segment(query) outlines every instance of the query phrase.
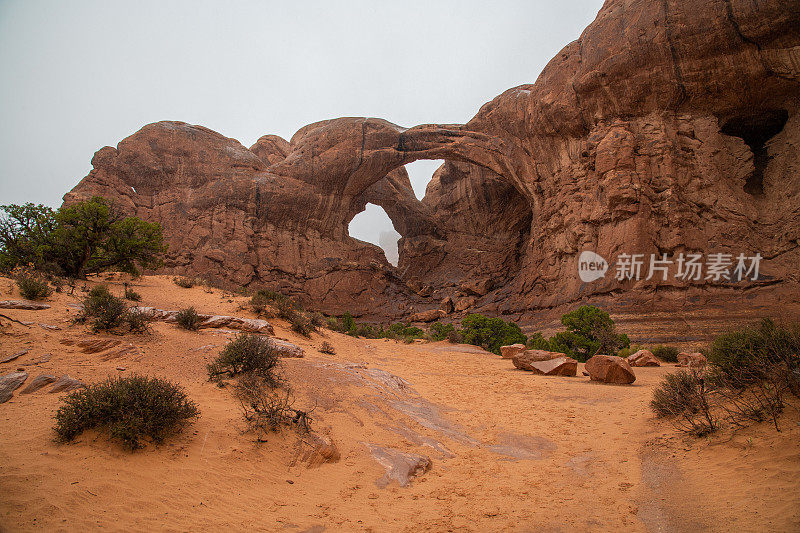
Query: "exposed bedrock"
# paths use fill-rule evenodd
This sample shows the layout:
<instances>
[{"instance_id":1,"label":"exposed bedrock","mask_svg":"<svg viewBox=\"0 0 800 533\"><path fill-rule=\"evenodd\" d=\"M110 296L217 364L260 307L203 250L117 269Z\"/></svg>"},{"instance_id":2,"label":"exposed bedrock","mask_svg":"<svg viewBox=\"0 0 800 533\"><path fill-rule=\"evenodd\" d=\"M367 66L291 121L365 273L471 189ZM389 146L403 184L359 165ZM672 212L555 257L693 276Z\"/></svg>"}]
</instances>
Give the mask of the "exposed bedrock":
<instances>
[{"instance_id":1,"label":"exposed bedrock","mask_svg":"<svg viewBox=\"0 0 800 533\"><path fill-rule=\"evenodd\" d=\"M177 122L158 122L95 154L92 172L64 197L66 202L95 194L113 198L127 211L163 223L170 249L166 269L244 285L263 284L291 292L327 312L399 316L438 306L444 297L453 297L456 309L517 314L594 300L612 308L652 310L658 302L681 308L721 301L738 308L755 302L798 303L800 250L800 0L608 0L585 32L553 58L534 84L512 88L488 103L466 125L422 125L407 129L376 118L340 118L306 125L288 141L273 135L262 136L250 149L208 129ZM672 254L690 251L761 254L761 281L744 283L678 282L673 278L617 282L612 269L604 279L584 284L577 275L578 256L585 249L611 260L621 253ZM379 248L348 237L347 225L368 202L383 206L401 235L399 267L389 265ZM403 165L418 159L444 159L421 202L415 198Z\"/></svg>"}]
</instances>

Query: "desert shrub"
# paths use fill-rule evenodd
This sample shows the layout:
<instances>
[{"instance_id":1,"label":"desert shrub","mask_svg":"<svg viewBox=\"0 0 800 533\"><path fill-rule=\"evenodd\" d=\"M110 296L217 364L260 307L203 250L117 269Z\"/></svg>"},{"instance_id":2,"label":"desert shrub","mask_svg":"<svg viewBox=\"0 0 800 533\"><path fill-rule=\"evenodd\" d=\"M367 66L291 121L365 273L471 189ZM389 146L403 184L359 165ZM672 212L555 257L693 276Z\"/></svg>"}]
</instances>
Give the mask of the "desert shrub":
<instances>
[{"instance_id":1,"label":"desert shrub","mask_svg":"<svg viewBox=\"0 0 800 533\"><path fill-rule=\"evenodd\" d=\"M309 412L298 410L293 407L294 399L291 391L287 389L276 389L261 377L251 372L240 376L234 387L234 395L239 400L243 416L248 426L248 430L256 433L257 442L266 442L268 434L279 431L283 427L293 427L301 436L309 433L312 419Z\"/></svg>"},{"instance_id":2,"label":"desert shrub","mask_svg":"<svg viewBox=\"0 0 800 533\"><path fill-rule=\"evenodd\" d=\"M139 310L127 309L123 317L123 322L131 333L149 333L151 330L150 323L154 320L154 316L152 312L143 311Z\"/></svg>"},{"instance_id":3,"label":"desert shrub","mask_svg":"<svg viewBox=\"0 0 800 533\"><path fill-rule=\"evenodd\" d=\"M173 283L178 286L182 288L190 288L194 287L195 283L193 279L186 277L173 277Z\"/></svg>"},{"instance_id":4,"label":"desert shrub","mask_svg":"<svg viewBox=\"0 0 800 533\"><path fill-rule=\"evenodd\" d=\"M800 354L800 324L789 327L776 325L771 319L764 319L760 324L729 332L715 338L707 354L708 360L718 369L719 377L730 376L732 381L745 386L747 380L752 383L759 380L763 372L767 371L775 365L783 366L788 374L798 367L797 354Z\"/></svg>"},{"instance_id":5,"label":"desert shrub","mask_svg":"<svg viewBox=\"0 0 800 533\"><path fill-rule=\"evenodd\" d=\"M190 308L185 308L178 311L175 316L177 325L183 329L191 331L197 331L202 321L202 320L194 307L188 307Z\"/></svg>"},{"instance_id":6,"label":"desert shrub","mask_svg":"<svg viewBox=\"0 0 800 533\"><path fill-rule=\"evenodd\" d=\"M126 287L125 290L124 298L131 301L137 302L141 301L141 295L137 292L130 288Z\"/></svg>"},{"instance_id":7,"label":"desert shrub","mask_svg":"<svg viewBox=\"0 0 800 533\"><path fill-rule=\"evenodd\" d=\"M110 293L107 286L103 285L98 285L89 290L83 301L83 309L76 319L77 322L90 322L91 330L96 331L111 330L119 328L124 325L128 313L128 309L124 302Z\"/></svg>"},{"instance_id":8,"label":"desert shrub","mask_svg":"<svg viewBox=\"0 0 800 533\"><path fill-rule=\"evenodd\" d=\"M499 355L501 346L519 343L526 344L527 338L522 332L518 325L504 321L500 318L491 318L478 314L469 314L462 320L462 333L464 343L480 346Z\"/></svg>"},{"instance_id":9,"label":"desert shrub","mask_svg":"<svg viewBox=\"0 0 800 533\"><path fill-rule=\"evenodd\" d=\"M268 305L274 305L279 301L283 301L287 299L284 296L276 292L266 289L259 289L250 297L250 305L254 312L259 315L264 314Z\"/></svg>"},{"instance_id":10,"label":"desert shrub","mask_svg":"<svg viewBox=\"0 0 800 533\"><path fill-rule=\"evenodd\" d=\"M562 316L561 321L568 331L558 333L550 339L551 350L564 353L582 362L599 353L610 354L616 353L620 349L628 348L631 344L626 334L616 334L614 323L607 312L590 305L584 305L573 311Z\"/></svg>"},{"instance_id":11,"label":"desert shrub","mask_svg":"<svg viewBox=\"0 0 800 533\"><path fill-rule=\"evenodd\" d=\"M181 387L163 379L133 375L128 377L110 379L73 392L64 398L55 416L56 422L55 430L59 441L68 442L87 429L99 429L108 432L112 439L119 441L124 447L133 450L141 447L145 438L157 444L161 443L168 437L180 431L186 423L198 416L199 412L195 403L191 401Z\"/></svg>"},{"instance_id":12,"label":"desert shrub","mask_svg":"<svg viewBox=\"0 0 800 533\"><path fill-rule=\"evenodd\" d=\"M232 377L237 375L249 373L259 376L268 385L275 387L281 383L280 370L280 359L277 351L271 341L267 338L259 335L242 333L226 344L226 345L215 360L207 366L208 373L211 380L218 380L226 376Z\"/></svg>"},{"instance_id":13,"label":"desert shrub","mask_svg":"<svg viewBox=\"0 0 800 533\"><path fill-rule=\"evenodd\" d=\"M453 331L448 334L447 338L448 342L455 344L460 344L464 342L462 334L458 331Z\"/></svg>"},{"instance_id":14,"label":"desert shrub","mask_svg":"<svg viewBox=\"0 0 800 533\"><path fill-rule=\"evenodd\" d=\"M70 277L83 278L90 274L112 269L138 275L141 268L157 268L161 263L165 250L160 225L147 223L135 217L124 217L112 202L99 197L93 198L54 210L45 206L30 204L1 206L3 214L0 218L0 269L8 270L16 266L31 264L38 269Z\"/></svg>"},{"instance_id":15,"label":"desert shrub","mask_svg":"<svg viewBox=\"0 0 800 533\"><path fill-rule=\"evenodd\" d=\"M326 327L331 330L338 332L344 332L343 324L337 317L333 316L327 318L326 323Z\"/></svg>"},{"instance_id":16,"label":"desert shrub","mask_svg":"<svg viewBox=\"0 0 800 533\"><path fill-rule=\"evenodd\" d=\"M626 358L633 354L642 349L642 347L638 345L630 346L621 349L617 351L616 355L623 358Z\"/></svg>"},{"instance_id":17,"label":"desert shrub","mask_svg":"<svg viewBox=\"0 0 800 533\"><path fill-rule=\"evenodd\" d=\"M683 431L698 436L702 436L716 431L719 426L717 418L713 415L709 396L709 392L704 375L696 370L688 371L682 370L672 374L667 374L658 387L654 391L650 406L658 417L668 418L677 427Z\"/></svg>"},{"instance_id":18,"label":"desert shrub","mask_svg":"<svg viewBox=\"0 0 800 533\"><path fill-rule=\"evenodd\" d=\"M334 348L329 342L325 341L320 345L319 351L322 353L334 355L336 353Z\"/></svg>"},{"instance_id":19,"label":"desert shrub","mask_svg":"<svg viewBox=\"0 0 800 533\"><path fill-rule=\"evenodd\" d=\"M341 331L350 334L356 334L356 323L354 318L349 312L345 312L345 313L340 319L341 327Z\"/></svg>"},{"instance_id":20,"label":"desert shrub","mask_svg":"<svg viewBox=\"0 0 800 533\"><path fill-rule=\"evenodd\" d=\"M443 323L437 321L430 326L431 336L433 340L438 341L447 339L449 334L455 331L454 325L450 323Z\"/></svg>"},{"instance_id":21,"label":"desert shrub","mask_svg":"<svg viewBox=\"0 0 800 533\"><path fill-rule=\"evenodd\" d=\"M291 329L297 333L306 337L310 337L311 333L316 330L315 329L311 322L311 320L304 315L300 313L294 313L290 319Z\"/></svg>"},{"instance_id":22,"label":"desert shrub","mask_svg":"<svg viewBox=\"0 0 800 533\"><path fill-rule=\"evenodd\" d=\"M409 343L418 338L425 338L425 332L421 328L398 322L390 325L389 327L382 331L378 331L375 335L385 338L400 340Z\"/></svg>"},{"instance_id":23,"label":"desert shrub","mask_svg":"<svg viewBox=\"0 0 800 533\"><path fill-rule=\"evenodd\" d=\"M674 363L677 362L677 357L678 353L680 353L678 349L670 346L659 345L652 348L651 351L654 356L666 362L670 362Z\"/></svg>"},{"instance_id":24,"label":"desert shrub","mask_svg":"<svg viewBox=\"0 0 800 533\"><path fill-rule=\"evenodd\" d=\"M536 332L528 338L526 345L526 349L536 350L540 350L551 351L550 343L540 332Z\"/></svg>"},{"instance_id":25,"label":"desert shrub","mask_svg":"<svg viewBox=\"0 0 800 533\"><path fill-rule=\"evenodd\" d=\"M317 312L310 313L309 319L313 328L317 331L321 328L325 326L326 322L325 317L321 313Z\"/></svg>"},{"instance_id":26,"label":"desert shrub","mask_svg":"<svg viewBox=\"0 0 800 533\"><path fill-rule=\"evenodd\" d=\"M16 283L23 298L30 300L36 300L43 299L51 295L53 291L46 280L41 279L35 276L24 273L16 277Z\"/></svg>"}]
</instances>

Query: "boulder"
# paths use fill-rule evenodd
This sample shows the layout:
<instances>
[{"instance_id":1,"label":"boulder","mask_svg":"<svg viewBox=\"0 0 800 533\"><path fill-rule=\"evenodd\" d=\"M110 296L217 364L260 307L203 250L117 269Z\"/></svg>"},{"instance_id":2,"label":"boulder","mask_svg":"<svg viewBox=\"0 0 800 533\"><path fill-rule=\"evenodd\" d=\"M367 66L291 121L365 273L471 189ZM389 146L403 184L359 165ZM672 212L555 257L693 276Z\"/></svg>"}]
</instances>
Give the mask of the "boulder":
<instances>
[{"instance_id":1,"label":"boulder","mask_svg":"<svg viewBox=\"0 0 800 533\"><path fill-rule=\"evenodd\" d=\"M525 350L525 351L518 353L511 358L515 367L522 370L533 370L532 363L535 362L547 361L553 359L566 357L564 353L553 352L542 350Z\"/></svg>"},{"instance_id":2,"label":"boulder","mask_svg":"<svg viewBox=\"0 0 800 533\"><path fill-rule=\"evenodd\" d=\"M422 311L412 314L408 319L412 322L433 322L438 320L444 316L445 312L439 309L434 310L430 310Z\"/></svg>"},{"instance_id":3,"label":"boulder","mask_svg":"<svg viewBox=\"0 0 800 533\"><path fill-rule=\"evenodd\" d=\"M642 367L651 366L656 367L660 366L659 360L648 350L642 349L627 357L627 361L631 367Z\"/></svg>"},{"instance_id":4,"label":"boulder","mask_svg":"<svg viewBox=\"0 0 800 533\"><path fill-rule=\"evenodd\" d=\"M500 349L502 359L512 359L516 355L526 350L525 344L514 344L512 345L502 346Z\"/></svg>"},{"instance_id":5,"label":"boulder","mask_svg":"<svg viewBox=\"0 0 800 533\"><path fill-rule=\"evenodd\" d=\"M3 403L12 398L14 391L24 383L28 376L27 372L21 371L5 374L4 376L0 377L0 403Z\"/></svg>"},{"instance_id":6,"label":"boulder","mask_svg":"<svg viewBox=\"0 0 800 533\"><path fill-rule=\"evenodd\" d=\"M27 300L5 300L0 302L0 308L5 309L30 310L40 310L49 309L50 305L44 303Z\"/></svg>"},{"instance_id":7,"label":"boulder","mask_svg":"<svg viewBox=\"0 0 800 533\"><path fill-rule=\"evenodd\" d=\"M384 488L394 480L402 487L407 486L412 479L428 471L432 467L432 462L429 457L405 452L373 444L366 444L370 451L373 457L386 471L385 475L376 482L379 487Z\"/></svg>"},{"instance_id":8,"label":"boulder","mask_svg":"<svg viewBox=\"0 0 800 533\"><path fill-rule=\"evenodd\" d=\"M86 386L82 381L73 378L68 375L64 375L54 382L54 386L49 389L48 393L52 393L67 392L82 388Z\"/></svg>"},{"instance_id":9,"label":"boulder","mask_svg":"<svg viewBox=\"0 0 800 533\"><path fill-rule=\"evenodd\" d=\"M585 369L589 372L591 380L614 384L630 384L634 382L636 378L632 369L626 360L618 356L596 355L586 362Z\"/></svg>"},{"instance_id":10,"label":"boulder","mask_svg":"<svg viewBox=\"0 0 800 533\"><path fill-rule=\"evenodd\" d=\"M46 374L42 374L33 379L19 394L29 394L35 392L40 389L51 383L55 382L58 378L55 376Z\"/></svg>"},{"instance_id":11,"label":"boulder","mask_svg":"<svg viewBox=\"0 0 800 533\"><path fill-rule=\"evenodd\" d=\"M553 359L542 361L531 361L528 366L531 371L537 374L559 376L576 376L578 362L574 359L567 357L559 357Z\"/></svg>"},{"instance_id":12,"label":"boulder","mask_svg":"<svg viewBox=\"0 0 800 533\"><path fill-rule=\"evenodd\" d=\"M304 357L305 353L304 349L290 342L281 339L271 338L269 340L272 346L277 350L280 357L291 358L300 358Z\"/></svg>"},{"instance_id":13,"label":"boulder","mask_svg":"<svg viewBox=\"0 0 800 533\"><path fill-rule=\"evenodd\" d=\"M695 368L704 368L708 363L707 358L702 353L696 352L690 353L686 352L682 352L677 355L678 367Z\"/></svg>"},{"instance_id":14,"label":"boulder","mask_svg":"<svg viewBox=\"0 0 800 533\"><path fill-rule=\"evenodd\" d=\"M448 296L443 299L441 303L440 308L445 314L450 314L454 312L454 302L452 297Z\"/></svg>"}]
</instances>

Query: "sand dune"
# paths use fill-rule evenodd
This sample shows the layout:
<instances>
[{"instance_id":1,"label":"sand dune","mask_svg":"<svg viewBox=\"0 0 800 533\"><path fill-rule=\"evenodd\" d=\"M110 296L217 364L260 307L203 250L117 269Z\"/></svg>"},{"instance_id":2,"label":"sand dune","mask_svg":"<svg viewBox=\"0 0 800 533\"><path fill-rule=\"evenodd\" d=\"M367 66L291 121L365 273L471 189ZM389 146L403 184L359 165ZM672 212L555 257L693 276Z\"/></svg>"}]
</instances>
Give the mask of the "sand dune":
<instances>
[{"instance_id":1,"label":"sand dune","mask_svg":"<svg viewBox=\"0 0 800 533\"><path fill-rule=\"evenodd\" d=\"M69 325L76 297L54 293L47 311L8 310L3 313L34 324L28 327L2 320L0 356L27 349L26 355L0 366L3 375L49 352L50 361L26 367L30 380L41 373L68 374L87 382L135 372L168 378L182 384L201 409L201 419L164 445L129 454L97 434L85 434L69 445L54 444L52 426L60 395L41 392L15 396L0 406L0 531L50 530L194 531L199 530L324 531L800 531L800 415L791 409L784 414L780 434L765 424L700 440L681 437L668 425L655 419L648 408L652 389L672 367L636 368L637 380L631 387L593 384L586 378L543 377L515 370L510 362L474 347L436 343L406 345L395 341L356 339L330 332L307 339L293 334L281 320L272 320L276 335L304 347L306 358L284 360L285 373L296 390L297 405L313 411L315 430L332 438L342 456L338 462L309 469L298 457L302 447L290 430L259 444L245 432L238 405L228 390L208 382L204 367L235 332L210 329L191 334L166 323L153 323L153 334L118 337L134 348L106 361L101 354L88 354L60 342L90 335L84 327ZM167 276L151 276L134 282L144 304L172 310L193 304L200 312L255 317L241 307L246 298L204 288L180 289ZM405 486L385 479L386 472L373 455L374 447L430 457L432 468ZM19 298L10 280L0 278L0 299ZM334 345L337 355L324 355L316 350L324 339ZM109 281L114 291L122 292L118 277Z\"/></svg>"}]
</instances>

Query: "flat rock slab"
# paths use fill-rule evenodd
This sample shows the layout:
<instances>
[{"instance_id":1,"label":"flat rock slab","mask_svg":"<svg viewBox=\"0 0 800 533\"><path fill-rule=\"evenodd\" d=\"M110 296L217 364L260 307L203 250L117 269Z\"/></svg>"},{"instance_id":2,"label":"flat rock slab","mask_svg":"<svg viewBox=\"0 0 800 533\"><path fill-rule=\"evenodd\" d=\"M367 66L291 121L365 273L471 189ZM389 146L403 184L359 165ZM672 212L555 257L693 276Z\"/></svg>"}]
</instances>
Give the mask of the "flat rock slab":
<instances>
[{"instance_id":1,"label":"flat rock slab","mask_svg":"<svg viewBox=\"0 0 800 533\"><path fill-rule=\"evenodd\" d=\"M28 350L22 350L24 351L17 352L1 360L0 359L0 364L13 361L22 356L28 353Z\"/></svg>"},{"instance_id":2,"label":"flat rock slab","mask_svg":"<svg viewBox=\"0 0 800 533\"><path fill-rule=\"evenodd\" d=\"M44 303L27 300L7 300L3 301L0 301L0 309L8 309L31 310L41 310L48 309L52 306Z\"/></svg>"},{"instance_id":3,"label":"flat rock slab","mask_svg":"<svg viewBox=\"0 0 800 533\"><path fill-rule=\"evenodd\" d=\"M19 394L29 394L37 391L49 384L55 382L58 378L53 375L42 374L33 379Z\"/></svg>"},{"instance_id":4,"label":"flat rock slab","mask_svg":"<svg viewBox=\"0 0 800 533\"><path fill-rule=\"evenodd\" d=\"M560 376L577 376L577 360L567 357L560 357L544 361L535 361L530 363L531 371L537 374L543 375Z\"/></svg>"},{"instance_id":5,"label":"flat rock slab","mask_svg":"<svg viewBox=\"0 0 800 533\"><path fill-rule=\"evenodd\" d=\"M24 372L13 372L0 377L0 403L4 403L13 397L13 392L18 388L26 381L28 374Z\"/></svg>"},{"instance_id":6,"label":"flat rock slab","mask_svg":"<svg viewBox=\"0 0 800 533\"><path fill-rule=\"evenodd\" d=\"M52 388L47 393L53 393L66 392L78 389L87 386L81 381L73 378L68 375L65 375L56 380Z\"/></svg>"},{"instance_id":7,"label":"flat rock slab","mask_svg":"<svg viewBox=\"0 0 800 533\"><path fill-rule=\"evenodd\" d=\"M558 358L565 358L566 354L541 350L525 350L512 356L512 361L515 367L522 370L534 371L535 370L531 363L538 362L547 361Z\"/></svg>"},{"instance_id":8,"label":"flat rock slab","mask_svg":"<svg viewBox=\"0 0 800 533\"><path fill-rule=\"evenodd\" d=\"M69 346L77 346L84 353L88 354L97 353L119 346L123 342L117 339L91 338L84 338L82 339L64 339L60 343Z\"/></svg>"},{"instance_id":9,"label":"flat rock slab","mask_svg":"<svg viewBox=\"0 0 800 533\"><path fill-rule=\"evenodd\" d=\"M198 314L201 321L198 327L199 329L214 328L226 328L253 333L270 334L274 334L274 330L271 324L267 320L243 318L222 315ZM138 312L150 315L153 319L160 320L170 323L176 323L178 310L166 310L149 307L138 306L130 308L134 312Z\"/></svg>"},{"instance_id":10,"label":"flat rock slab","mask_svg":"<svg viewBox=\"0 0 800 533\"><path fill-rule=\"evenodd\" d=\"M432 467L432 462L429 457L408 453L402 452L398 450L387 448L374 444L364 443L369 449L373 457L386 471L385 475L375 482L381 488L386 488L393 480L403 487L407 486L413 478L426 472Z\"/></svg>"},{"instance_id":11,"label":"flat rock slab","mask_svg":"<svg viewBox=\"0 0 800 533\"><path fill-rule=\"evenodd\" d=\"M34 360L24 363L20 366L32 366L37 365L48 362L52 358L52 354L47 353Z\"/></svg>"}]
</instances>

